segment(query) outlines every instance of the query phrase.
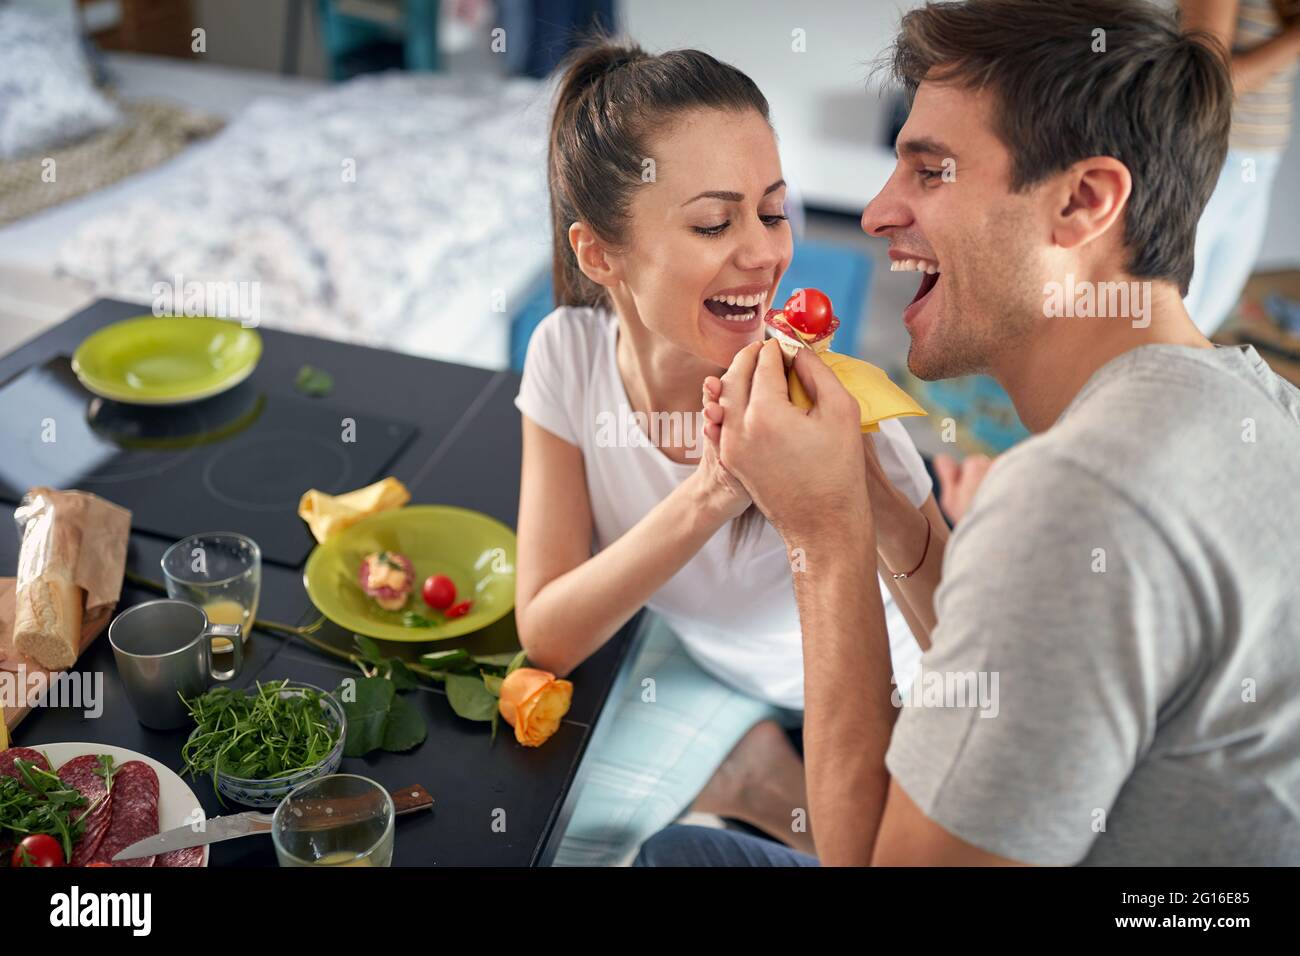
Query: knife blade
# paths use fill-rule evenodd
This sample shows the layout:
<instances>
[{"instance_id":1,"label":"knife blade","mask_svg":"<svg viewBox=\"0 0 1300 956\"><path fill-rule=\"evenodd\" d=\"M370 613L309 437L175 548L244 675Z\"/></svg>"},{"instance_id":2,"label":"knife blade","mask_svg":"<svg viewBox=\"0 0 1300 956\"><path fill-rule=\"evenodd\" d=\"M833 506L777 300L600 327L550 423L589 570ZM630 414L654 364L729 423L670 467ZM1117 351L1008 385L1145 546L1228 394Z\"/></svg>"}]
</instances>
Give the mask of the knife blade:
<instances>
[{"instance_id":1,"label":"knife blade","mask_svg":"<svg viewBox=\"0 0 1300 956\"><path fill-rule=\"evenodd\" d=\"M271 832L273 814L259 811L248 812L219 816L170 829L137 841L116 854L111 861L116 862L163 854L170 851L205 845L246 836ZM433 807L434 800L424 787L416 784L390 792L397 816ZM334 826L346 821L348 814L347 800L338 800L320 804L306 819L309 826L311 816L319 815L321 826Z\"/></svg>"}]
</instances>

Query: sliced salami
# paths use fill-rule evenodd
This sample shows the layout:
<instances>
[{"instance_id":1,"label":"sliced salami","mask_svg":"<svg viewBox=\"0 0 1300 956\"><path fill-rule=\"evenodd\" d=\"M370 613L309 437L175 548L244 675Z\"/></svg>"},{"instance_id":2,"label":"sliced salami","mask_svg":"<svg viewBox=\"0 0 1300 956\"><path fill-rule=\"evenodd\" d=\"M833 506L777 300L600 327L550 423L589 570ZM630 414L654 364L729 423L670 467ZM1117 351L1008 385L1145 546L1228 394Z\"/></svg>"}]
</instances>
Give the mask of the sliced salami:
<instances>
[{"instance_id":1,"label":"sliced salami","mask_svg":"<svg viewBox=\"0 0 1300 956\"><path fill-rule=\"evenodd\" d=\"M154 866L165 867L198 867L202 866L204 850L202 846L169 851L156 857Z\"/></svg>"},{"instance_id":2,"label":"sliced salami","mask_svg":"<svg viewBox=\"0 0 1300 956\"><path fill-rule=\"evenodd\" d=\"M34 749L21 747L12 747L0 752L0 776L20 778L20 774L14 763L20 759L33 763L46 770L52 769L48 761L42 753Z\"/></svg>"},{"instance_id":3,"label":"sliced salami","mask_svg":"<svg viewBox=\"0 0 1300 956\"><path fill-rule=\"evenodd\" d=\"M58 775L64 782L78 791L88 802L82 813L87 814L85 820L86 825L80 840L74 845L71 865L83 866L93 859L107 832L111 821L111 795L104 799L107 788L104 779L96 771L100 768L99 756L91 754L72 758L59 768Z\"/></svg>"},{"instance_id":4,"label":"sliced salami","mask_svg":"<svg viewBox=\"0 0 1300 956\"><path fill-rule=\"evenodd\" d=\"M159 832L158 798L159 786L157 775L149 765L135 760L122 764L113 779L111 797L111 819L106 834L92 858L92 862L108 862L115 866L153 866L156 858L152 856L114 863L111 858L131 844Z\"/></svg>"}]
</instances>

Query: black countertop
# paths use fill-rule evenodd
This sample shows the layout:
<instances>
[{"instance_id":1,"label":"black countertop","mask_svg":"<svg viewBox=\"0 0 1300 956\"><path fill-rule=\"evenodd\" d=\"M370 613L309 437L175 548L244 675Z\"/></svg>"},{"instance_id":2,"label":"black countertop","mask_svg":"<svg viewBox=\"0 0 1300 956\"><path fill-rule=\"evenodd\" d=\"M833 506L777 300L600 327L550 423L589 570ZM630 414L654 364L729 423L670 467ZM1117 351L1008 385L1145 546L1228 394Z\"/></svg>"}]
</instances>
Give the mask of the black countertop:
<instances>
[{"instance_id":1,"label":"black countertop","mask_svg":"<svg viewBox=\"0 0 1300 956\"><path fill-rule=\"evenodd\" d=\"M580 761L592 738L612 686L631 655L639 620L635 619L571 675L575 688L572 708L555 736L539 749L519 746L505 723L492 744L488 725L457 718L437 685L411 692L429 725L427 740L411 752L344 759L342 771L366 775L392 788L420 782L435 796L435 811L398 820L395 865L546 865L572 809ZM482 511L513 527L517 516L521 423L513 404L518 376L260 328L265 352L250 382L270 395L292 393L297 370L305 363L331 372L335 385L328 402L365 413L408 418L420 431L385 471L406 483L414 503L450 504ZM76 741L108 743L145 753L178 771L185 730L158 732L139 725L125 697L107 640L102 634L78 662L77 670L103 675L103 714L90 719L77 710L36 708L12 733L15 745ZM345 664L291 638L255 630L237 686L261 680L288 678L330 687L352 672ZM110 323L146 311L138 305L102 300L0 358L0 383L59 354L70 355L85 336ZM302 585L301 570L264 561L259 617L301 626L317 617ZM210 865L275 865L270 839L255 837L212 845ZM462 639L438 642L438 650L462 646L479 653L517 648L513 614L492 626ZM133 531L127 560L129 570L160 581L159 559L171 540ZM243 809L220 806L208 780L188 781L210 816ZM18 544L16 534L0 534L0 575L15 573ZM339 648L350 645L351 635L328 622L318 636ZM158 595L128 584L124 586L118 610ZM430 645L386 645L391 653L412 657ZM39 422L41 409L2 409L4 416L32 415ZM256 515L250 515L248 527L228 528L257 538Z\"/></svg>"}]
</instances>

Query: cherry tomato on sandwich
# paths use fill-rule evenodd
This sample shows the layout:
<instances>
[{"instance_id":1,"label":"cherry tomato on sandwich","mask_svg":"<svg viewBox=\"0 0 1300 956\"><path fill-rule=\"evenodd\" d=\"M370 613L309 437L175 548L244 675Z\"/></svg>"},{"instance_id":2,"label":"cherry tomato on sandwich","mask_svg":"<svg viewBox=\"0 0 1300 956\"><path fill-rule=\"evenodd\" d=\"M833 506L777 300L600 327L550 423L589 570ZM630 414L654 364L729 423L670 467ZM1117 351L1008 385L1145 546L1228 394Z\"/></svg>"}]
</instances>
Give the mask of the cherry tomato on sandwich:
<instances>
[{"instance_id":1,"label":"cherry tomato on sandwich","mask_svg":"<svg viewBox=\"0 0 1300 956\"><path fill-rule=\"evenodd\" d=\"M432 608L439 610L447 610L456 600L456 587L450 578L444 575L432 575L425 580L422 590L422 596L425 603Z\"/></svg>"},{"instance_id":2,"label":"cherry tomato on sandwich","mask_svg":"<svg viewBox=\"0 0 1300 956\"><path fill-rule=\"evenodd\" d=\"M783 307L782 312L787 322L794 328L806 335L814 336L821 335L830 326L833 316L833 310L829 297L819 290L809 288L796 291L787 301Z\"/></svg>"},{"instance_id":3,"label":"cherry tomato on sandwich","mask_svg":"<svg viewBox=\"0 0 1300 956\"><path fill-rule=\"evenodd\" d=\"M13 867L60 867L65 865L64 855L60 842L48 834L35 834L24 838L14 849L11 861Z\"/></svg>"}]
</instances>

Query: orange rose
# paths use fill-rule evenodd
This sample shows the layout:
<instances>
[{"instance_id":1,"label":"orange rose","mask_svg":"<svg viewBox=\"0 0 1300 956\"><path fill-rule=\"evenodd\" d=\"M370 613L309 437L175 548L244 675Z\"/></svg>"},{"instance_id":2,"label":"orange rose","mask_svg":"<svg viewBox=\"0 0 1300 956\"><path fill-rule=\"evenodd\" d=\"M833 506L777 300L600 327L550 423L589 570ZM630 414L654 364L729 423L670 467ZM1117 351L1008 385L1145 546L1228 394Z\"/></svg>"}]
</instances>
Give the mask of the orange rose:
<instances>
[{"instance_id":1,"label":"orange rose","mask_svg":"<svg viewBox=\"0 0 1300 956\"><path fill-rule=\"evenodd\" d=\"M555 733L561 720L569 709L573 690L572 682L556 679L553 673L526 667L516 669L505 678L500 688L499 709L501 716L514 728L517 741L522 745L535 747L541 745Z\"/></svg>"}]
</instances>

